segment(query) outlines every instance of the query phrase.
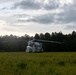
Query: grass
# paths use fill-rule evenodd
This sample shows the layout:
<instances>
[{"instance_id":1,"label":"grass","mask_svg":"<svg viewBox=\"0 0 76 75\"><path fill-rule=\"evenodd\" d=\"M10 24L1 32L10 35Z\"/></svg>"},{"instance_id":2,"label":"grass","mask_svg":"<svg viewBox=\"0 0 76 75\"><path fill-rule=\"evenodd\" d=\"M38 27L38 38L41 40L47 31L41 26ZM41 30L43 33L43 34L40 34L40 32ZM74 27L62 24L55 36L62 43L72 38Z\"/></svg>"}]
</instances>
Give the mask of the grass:
<instances>
[{"instance_id":1,"label":"grass","mask_svg":"<svg viewBox=\"0 0 76 75\"><path fill-rule=\"evenodd\" d=\"M9 52L10 53L6 52L4 53L0 53L0 75L76 75L76 52L62 52L64 53L60 52L56 52L44 53L33 53L17 52L11 52L13 53Z\"/></svg>"}]
</instances>

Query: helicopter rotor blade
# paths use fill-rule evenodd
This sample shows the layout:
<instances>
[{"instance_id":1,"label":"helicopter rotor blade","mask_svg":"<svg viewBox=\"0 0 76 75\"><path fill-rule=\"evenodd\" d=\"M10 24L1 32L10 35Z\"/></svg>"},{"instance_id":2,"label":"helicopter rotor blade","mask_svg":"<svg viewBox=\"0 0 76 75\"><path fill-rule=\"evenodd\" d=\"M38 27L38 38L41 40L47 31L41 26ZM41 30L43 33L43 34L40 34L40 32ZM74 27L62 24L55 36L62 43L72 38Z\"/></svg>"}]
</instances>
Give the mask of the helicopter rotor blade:
<instances>
[{"instance_id":1,"label":"helicopter rotor blade","mask_svg":"<svg viewBox=\"0 0 76 75\"><path fill-rule=\"evenodd\" d=\"M39 42L43 42L54 43L61 44L61 42L55 41L43 40L33 40Z\"/></svg>"},{"instance_id":2,"label":"helicopter rotor blade","mask_svg":"<svg viewBox=\"0 0 76 75\"><path fill-rule=\"evenodd\" d=\"M14 42L29 42L26 40L11 40L7 41L2 41L2 43Z\"/></svg>"}]
</instances>

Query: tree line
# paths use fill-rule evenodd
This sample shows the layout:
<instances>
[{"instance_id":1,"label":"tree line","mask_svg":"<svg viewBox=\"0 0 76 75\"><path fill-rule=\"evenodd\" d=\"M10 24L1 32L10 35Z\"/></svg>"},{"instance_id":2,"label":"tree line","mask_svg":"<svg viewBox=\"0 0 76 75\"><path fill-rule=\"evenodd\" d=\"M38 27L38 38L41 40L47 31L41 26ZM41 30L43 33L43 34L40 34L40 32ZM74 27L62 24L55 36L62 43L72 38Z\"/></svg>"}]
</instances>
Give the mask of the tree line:
<instances>
[{"instance_id":1,"label":"tree line","mask_svg":"<svg viewBox=\"0 0 76 75\"><path fill-rule=\"evenodd\" d=\"M8 36L9 35L1 36L0 37L0 51L3 52L24 52L26 50L27 44L28 41L31 40L35 39L44 40L52 41L61 42L61 44L53 43L45 42L41 42L43 45L43 50L46 52L66 52L64 51L71 52L76 51L76 33L74 30L72 33L68 34L64 34L61 32L56 33L58 32L52 32L51 34L48 32L44 33L46 34L40 33L41 34L36 33L34 36L30 36L26 34L24 36L20 36L12 35L12 34Z\"/></svg>"}]
</instances>

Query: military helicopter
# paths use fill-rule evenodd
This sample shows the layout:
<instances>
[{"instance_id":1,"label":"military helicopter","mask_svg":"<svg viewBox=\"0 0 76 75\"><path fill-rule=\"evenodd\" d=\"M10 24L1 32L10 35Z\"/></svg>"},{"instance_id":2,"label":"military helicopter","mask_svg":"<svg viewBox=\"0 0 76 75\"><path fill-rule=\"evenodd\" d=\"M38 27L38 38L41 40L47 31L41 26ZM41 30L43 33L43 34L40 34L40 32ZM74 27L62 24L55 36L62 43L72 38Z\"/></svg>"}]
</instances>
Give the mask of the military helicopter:
<instances>
[{"instance_id":1,"label":"military helicopter","mask_svg":"<svg viewBox=\"0 0 76 75\"><path fill-rule=\"evenodd\" d=\"M53 43L57 44L61 44L61 42L53 41L42 40L36 39L32 39L34 40L28 40L30 41L24 40L17 40L19 41L16 40L7 41L3 41L2 43L6 43L7 44L11 42L20 42L21 41L22 42L26 42L27 44L27 46L25 52L43 52L44 51L42 47L42 42Z\"/></svg>"},{"instance_id":2,"label":"military helicopter","mask_svg":"<svg viewBox=\"0 0 76 75\"><path fill-rule=\"evenodd\" d=\"M26 52L43 52L44 51L42 47L42 43L39 42L47 42L52 43L61 44L61 42L53 41L41 40L33 39L35 40L28 41L28 46L27 44Z\"/></svg>"}]
</instances>

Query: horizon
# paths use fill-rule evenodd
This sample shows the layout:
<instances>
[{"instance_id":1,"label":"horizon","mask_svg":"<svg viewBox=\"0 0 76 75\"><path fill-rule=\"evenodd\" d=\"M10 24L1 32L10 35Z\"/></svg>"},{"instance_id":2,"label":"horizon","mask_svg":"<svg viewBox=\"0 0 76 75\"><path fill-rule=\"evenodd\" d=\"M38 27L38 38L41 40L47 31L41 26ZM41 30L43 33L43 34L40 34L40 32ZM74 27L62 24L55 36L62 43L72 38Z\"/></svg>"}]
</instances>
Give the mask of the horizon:
<instances>
[{"instance_id":1,"label":"horizon","mask_svg":"<svg viewBox=\"0 0 76 75\"><path fill-rule=\"evenodd\" d=\"M53 33L55 33L55 32L51 32L51 34L50 32L46 32L44 33L35 33L34 35L30 35L25 33L26 34L21 35L11 34L0 35L1 36L10 36L11 35L21 37L27 35L31 37L34 37L35 35L35 34L39 34L40 35L41 34L46 35L44 34L48 33L51 35ZM68 33L64 34L64 33L60 31L61 32L56 32L57 33L62 33L64 35L68 35L73 33L73 31L70 33ZM76 32L75 30L74 32Z\"/></svg>"}]
</instances>

